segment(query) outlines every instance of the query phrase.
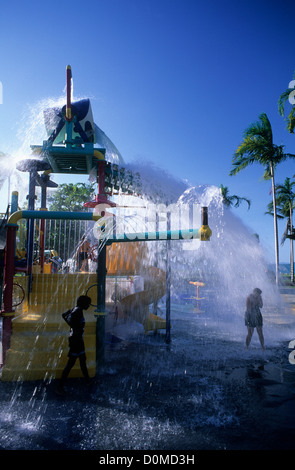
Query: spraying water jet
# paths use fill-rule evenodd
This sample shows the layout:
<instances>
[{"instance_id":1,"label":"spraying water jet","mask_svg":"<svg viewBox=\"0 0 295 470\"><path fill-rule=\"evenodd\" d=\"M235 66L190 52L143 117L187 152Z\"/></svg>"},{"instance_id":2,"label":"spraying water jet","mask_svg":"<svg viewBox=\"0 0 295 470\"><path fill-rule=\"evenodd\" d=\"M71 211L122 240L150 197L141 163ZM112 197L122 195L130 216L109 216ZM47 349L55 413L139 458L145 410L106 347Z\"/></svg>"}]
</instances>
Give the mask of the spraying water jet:
<instances>
[{"instance_id":1,"label":"spraying water jet","mask_svg":"<svg viewBox=\"0 0 295 470\"><path fill-rule=\"evenodd\" d=\"M1 372L1 380L27 380L59 377L64 365L66 348L64 344L64 335L56 333L62 330L60 319L61 312L69 308L71 300L93 287L97 289L93 300L95 308L88 316L86 338L87 355L90 361L89 370L93 377L99 370L104 361L106 302L106 285L107 275L119 273L118 257L123 254L123 275L135 274L126 256L136 259L139 244L152 241L167 240L167 272L155 267L148 268L146 278L147 284L142 292L136 292L121 299L120 304L123 314L137 319L143 324L145 332L166 329L166 342L170 342L170 263L169 259L170 243L174 240L198 239L202 241L209 241L212 233L208 225L208 213L205 206L202 210L202 223L200 229L192 228L173 230L169 225L165 230L113 233L106 237L105 224L100 224L97 246L96 272L71 274L63 273L49 274L38 270L39 262L34 264L32 259L34 236L27 236L27 268L22 269L23 275L18 281L27 294L22 304L14 309L13 302L15 279L18 269L15 263L16 235L21 218L29 221L33 228L34 221L55 220L71 221L80 220L94 221L106 217L113 218L114 214L106 212L105 207L116 211L129 206L112 201L110 197L116 190L121 194L139 194L138 181L129 171L124 172L114 164L106 161L106 148L96 148L95 126L89 100L82 100L76 103L71 102L71 68L67 66L67 96L66 105L60 109L45 110L44 114L46 127L49 136L42 146L31 145L34 158L22 161L18 165L18 170L30 172L29 210L13 212L7 222L7 230L4 272L4 291L1 315L3 319L3 366ZM46 210L45 190L41 210L34 210L35 188L37 183L44 189L50 185L48 176L55 173L74 174L95 174L98 188L96 199L85 204L87 208L95 208L94 212L54 212ZM166 320L149 313L149 305L151 301L155 303L165 295L166 290ZM25 351L33 350L35 354L29 361ZM44 251L44 241L39 238L38 243ZM74 368L72 374L79 377L80 371ZM96 209L104 204L103 214ZM40 335L40 328L46 335ZM48 172L39 175L40 171Z\"/></svg>"}]
</instances>

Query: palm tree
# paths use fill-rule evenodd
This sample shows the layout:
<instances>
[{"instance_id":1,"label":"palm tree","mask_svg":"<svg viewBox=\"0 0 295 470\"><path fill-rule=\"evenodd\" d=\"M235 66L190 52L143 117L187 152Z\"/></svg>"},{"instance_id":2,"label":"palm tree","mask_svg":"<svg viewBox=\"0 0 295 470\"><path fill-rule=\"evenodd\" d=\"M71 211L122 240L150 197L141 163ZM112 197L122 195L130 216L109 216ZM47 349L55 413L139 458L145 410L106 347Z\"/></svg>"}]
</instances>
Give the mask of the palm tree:
<instances>
[{"instance_id":1,"label":"palm tree","mask_svg":"<svg viewBox=\"0 0 295 470\"><path fill-rule=\"evenodd\" d=\"M288 235L288 230L290 233L290 266L291 282L294 283L294 266L293 243L293 238L292 240L293 232L293 225L292 221L293 211L295 200L295 193L292 189L295 184L295 181L290 182L290 178L286 178L283 185L278 185L276 189L277 193L277 202L285 208L285 212L289 212L287 226L283 238L282 242L284 243L285 239Z\"/></svg>"},{"instance_id":2,"label":"palm tree","mask_svg":"<svg viewBox=\"0 0 295 470\"><path fill-rule=\"evenodd\" d=\"M278 103L278 108L280 116L284 116L285 112L285 106L287 101L291 102L290 101L289 99L292 92L290 88L289 88L283 92L280 96ZM289 114L286 119L287 123L287 129L288 129L290 133L294 133L295 123L295 106L293 103ZM295 79L295 73L294 71L293 79ZM290 84L292 83L291 81Z\"/></svg>"},{"instance_id":3,"label":"palm tree","mask_svg":"<svg viewBox=\"0 0 295 470\"><path fill-rule=\"evenodd\" d=\"M275 145L273 142L273 134L270 122L266 114L264 113L259 115L259 121L252 123L245 131L243 140L234 154L232 163L233 167L229 175L235 175L242 170L254 163L260 163L264 168L264 179L271 178L272 182L273 203L274 215L275 254L276 270L276 282L278 285L279 279L279 258L278 237L275 184L274 171L276 166L281 162L289 158L295 158L293 154L284 153L284 145Z\"/></svg>"},{"instance_id":4,"label":"palm tree","mask_svg":"<svg viewBox=\"0 0 295 470\"><path fill-rule=\"evenodd\" d=\"M281 240L281 245L283 245L287 237L290 239L290 272L291 282L294 283L294 267L293 234L293 224L292 220L293 216L293 210L295 206L295 193L292 188L295 184L295 181L290 182L290 178L286 178L284 184L276 186L276 193L277 215L278 218L287 218L287 222L286 227ZM267 214L273 215L273 202L268 204L268 209Z\"/></svg>"},{"instance_id":5,"label":"palm tree","mask_svg":"<svg viewBox=\"0 0 295 470\"><path fill-rule=\"evenodd\" d=\"M240 197L236 195L229 196L229 188L224 186L221 184L220 186L223 199L223 202L227 208L232 206L237 207L244 201L247 202L248 206L248 210L250 209L251 201L248 199L244 197Z\"/></svg>"}]
</instances>

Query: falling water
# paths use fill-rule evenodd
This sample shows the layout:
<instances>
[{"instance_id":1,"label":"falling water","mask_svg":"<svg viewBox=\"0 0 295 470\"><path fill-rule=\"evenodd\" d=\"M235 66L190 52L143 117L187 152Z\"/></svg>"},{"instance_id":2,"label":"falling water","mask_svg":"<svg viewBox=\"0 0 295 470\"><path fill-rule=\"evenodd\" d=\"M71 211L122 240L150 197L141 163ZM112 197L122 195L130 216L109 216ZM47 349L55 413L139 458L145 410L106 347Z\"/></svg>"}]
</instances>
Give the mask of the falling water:
<instances>
[{"instance_id":1,"label":"falling water","mask_svg":"<svg viewBox=\"0 0 295 470\"><path fill-rule=\"evenodd\" d=\"M190 279L204 282L207 293L207 310L209 309L211 317L217 321L220 329L224 323L233 336L240 330L243 323L246 299L256 286L263 291L264 310L267 322L267 312L276 310L279 314L282 308L279 292L273 282L272 273L268 270L263 247L256 236L243 224L242 220L223 204L220 188L208 185L204 186L199 185L186 190L178 200L179 205L196 203L208 207L209 219L209 224L212 231L212 236L210 242L190 241L183 243L181 254L175 253L176 264L182 256L181 264L190 266Z\"/></svg>"},{"instance_id":2,"label":"falling water","mask_svg":"<svg viewBox=\"0 0 295 470\"><path fill-rule=\"evenodd\" d=\"M108 370L87 394L79 381L70 388L73 399L61 401L55 396L52 382L1 384L3 407L0 416L2 431L2 448L11 449L166 449L168 439L172 448L215 448L215 430L241 429L242 419L231 401L235 397L223 377L219 380L227 360L231 365L228 374L235 374L235 367L261 360L261 352L253 338L253 351L245 351L244 344L245 337L244 314L246 297L256 286L262 290L264 305L262 309L267 350L264 354L263 361L274 359L280 340L295 339L294 323L280 323L284 313L279 293L268 270L262 244L232 211L224 206L219 188L208 185L191 186L172 177L164 171L146 162L136 162L127 166L132 170L140 172L142 184L141 208L131 208L113 225L107 226L106 237L111 236L113 229L138 232L146 229L147 225L154 231L156 222L165 225L167 221L156 212L159 204L173 205L176 212L175 224L180 216L182 228L200 228L200 206L207 206L212 237L208 242L193 240L171 242L172 344L166 347L162 336L145 336L141 327L134 333L128 320L116 345L110 345L107 354ZM160 268L165 269L167 257L166 241L148 241L151 264L157 263ZM24 145L40 142L40 128L32 126L24 140ZM116 201L123 205L138 206L138 198L119 196ZM196 289L189 281L201 281L199 307L196 311ZM44 103L34 111L35 122L43 122ZM247 378L236 382L235 393L239 386L245 399ZM165 296L159 303L159 315L165 308ZM94 243L96 239L92 228L88 233Z\"/></svg>"}]
</instances>

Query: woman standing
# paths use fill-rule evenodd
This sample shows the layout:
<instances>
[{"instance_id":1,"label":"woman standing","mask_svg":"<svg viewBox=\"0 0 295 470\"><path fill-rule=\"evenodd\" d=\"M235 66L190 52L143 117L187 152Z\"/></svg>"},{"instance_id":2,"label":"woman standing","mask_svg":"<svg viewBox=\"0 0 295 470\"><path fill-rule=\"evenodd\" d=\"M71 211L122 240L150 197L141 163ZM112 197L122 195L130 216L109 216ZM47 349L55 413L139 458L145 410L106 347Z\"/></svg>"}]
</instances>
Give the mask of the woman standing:
<instances>
[{"instance_id":1,"label":"woman standing","mask_svg":"<svg viewBox=\"0 0 295 470\"><path fill-rule=\"evenodd\" d=\"M256 328L259 338L262 349L264 349L264 338L262 330L263 324L263 318L260 310L263 306L263 302L261 296L262 292L259 288L255 288L252 293L248 296L246 303L245 321L245 325L246 325L248 329L248 333L246 339L246 346L248 350L255 327Z\"/></svg>"}]
</instances>

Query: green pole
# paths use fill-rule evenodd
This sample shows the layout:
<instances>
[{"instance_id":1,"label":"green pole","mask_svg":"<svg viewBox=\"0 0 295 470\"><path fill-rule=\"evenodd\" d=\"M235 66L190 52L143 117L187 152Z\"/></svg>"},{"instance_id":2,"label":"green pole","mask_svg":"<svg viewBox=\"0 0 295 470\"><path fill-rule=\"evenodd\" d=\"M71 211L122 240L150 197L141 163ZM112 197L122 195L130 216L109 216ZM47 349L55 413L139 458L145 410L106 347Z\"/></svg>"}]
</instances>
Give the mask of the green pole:
<instances>
[{"instance_id":1,"label":"green pole","mask_svg":"<svg viewBox=\"0 0 295 470\"><path fill-rule=\"evenodd\" d=\"M97 306L95 315L96 319L96 373L98 373L104 365L105 361L105 318L106 314L105 309L105 297L106 275L106 246L104 243L102 247L101 245L98 250L97 271Z\"/></svg>"}]
</instances>

